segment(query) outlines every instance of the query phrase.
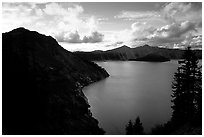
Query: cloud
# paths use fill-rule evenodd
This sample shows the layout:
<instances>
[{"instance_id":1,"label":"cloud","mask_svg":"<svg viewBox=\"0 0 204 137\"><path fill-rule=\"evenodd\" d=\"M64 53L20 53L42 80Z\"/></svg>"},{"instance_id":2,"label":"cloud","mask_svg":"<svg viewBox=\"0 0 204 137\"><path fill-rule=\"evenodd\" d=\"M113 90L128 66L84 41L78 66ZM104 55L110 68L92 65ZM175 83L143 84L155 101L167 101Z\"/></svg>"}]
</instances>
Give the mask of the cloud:
<instances>
[{"instance_id":1,"label":"cloud","mask_svg":"<svg viewBox=\"0 0 204 137\"><path fill-rule=\"evenodd\" d=\"M189 11L191 7L191 3L185 4L186 3L174 2L172 3L168 3L170 4L165 5L165 7L161 10L164 15L165 19L170 20L174 22L175 22L175 20L176 16L180 16L184 14Z\"/></svg>"},{"instance_id":2,"label":"cloud","mask_svg":"<svg viewBox=\"0 0 204 137\"><path fill-rule=\"evenodd\" d=\"M68 12L66 9L62 8L59 4L55 3L49 3L51 4L46 4L44 9L43 10L45 14L53 16L56 15L66 15Z\"/></svg>"},{"instance_id":3,"label":"cloud","mask_svg":"<svg viewBox=\"0 0 204 137\"><path fill-rule=\"evenodd\" d=\"M74 31L76 32L62 32L55 35L55 39L56 38L58 42L76 43L98 43L103 41L103 39L104 35L96 31L92 32L90 35L82 37L84 38L82 40L81 37L78 32L79 31Z\"/></svg>"},{"instance_id":4,"label":"cloud","mask_svg":"<svg viewBox=\"0 0 204 137\"><path fill-rule=\"evenodd\" d=\"M2 27L3 31L9 31L17 27L22 26L22 24L32 24L32 23L40 18L40 16L35 16L35 7L33 3L24 3L20 4L12 3L2 3L2 19L3 17L2 23L4 27Z\"/></svg>"},{"instance_id":5,"label":"cloud","mask_svg":"<svg viewBox=\"0 0 204 137\"><path fill-rule=\"evenodd\" d=\"M96 20L101 21L108 21L110 19L102 17L100 19L100 17Z\"/></svg>"},{"instance_id":6,"label":"cloud","mask_svg":"<svg viewBox=\"0 0 204 137\"><path fill-rule=\"evenodd\" d=\"M145 22L136 22L131 25L132 31L132 36L133 34L134 38L139 39L143 39L147 37L155 31L155 28L151 25L150 25Z\"/></svg>"},{"instance_id":7,"label":"cloud","mask_svg":"<svg viewBox=\"0 0 204 137\"><path fill-rule=\"evenodd\" d=\"M65 34L64 37L64 42L73 43L81 43L80 34L79 36L78 31L74 31L76 32L72 32L68 34Z\"/></svg>"},{"instance_id":8,"label":"cloud","mask_svg":"<svg viewBox=\"0 0 204 137\"><path fill-rule=\"evenodd\" d=\"M124 42L120 41L106 45L104 46L107 47L121 47L119 46L123 45Z\"/></svg>"},{"instance_id":9,"label":"cloud","mask_svg":"<svg viewBox=\"0 0 204 137\"><path fill-rule=\"evenodd\" d=\"M132 23L130 28L115 32L106 32L105 35L105 40L108 40L112 42L109 44L107 44L107 47L114 46L112 47L117 47L117 46L122 44L129 45L134 45L141 44L141 42L144 42L144 45L147 39L148 41L148 38L146 38L156 30L156 28L146 22L135 22L133 23Z\"/></svg>"},{"instance_id":10,"label":"cloud","mask_svg":"<svg viewBox=\"0 0 204 137\"><path fill-rule=\"evenodd\" d=\"M145 22L136 22L131 25L131 30L128 31L129 35L130 35L129 38L131 37L130 41L131 40L134 46L136 45L140 45L147 44L154 46L164 46L174 48L172 47L179 46L183 46L184 44L189 45L195 45L196 42L198 46L199 41L201 42L200 36L199 39L200 40L194 40L194 43L190 37L189 39L190 35L195 36L198 30L198 28L196 28L196 23L188 21L184 21L184 22L177 23L173 23L168 25L157 28Z\"/></svg>"},{"instance_id":11,"label":"cloud","mask_svg":"<svg viewBox=\"0 0 204 137\"><path fill-rule=\"evenodd\" d=\"M59 42L74 43L73 45L80 44L88 45L97 43L97 44L106 42L105 46L112 43L123 42L123 44L141 45L146 43L152 45L162 45L171 47L189 43L196 45L200 45L202 41L202 37L195 37L202 34L202 3L167 3L162 6L157 6L162 9L155 11L121 11L113 18L117 19L117 24L112 28L115 29L124 19L129 26L123 30L119 29L107 32L101 28L99 32L99 27L110 28L109 24L114 25L115 21L109 18L101 16L86 14L83 7L78 3L10 3L2 2L2 26L3 32L11 30L18 27L23 27L43 33L55 37ZM104 21L106 25L102 24ZM114 45L119 45L117 44L111 44Z\"/></svg>"},{"instance_id":12,"label":"cloud","mask_svg":"<svg viewBox=\"0 0 204 137\"><path fill-rule=\"evenodd\" d=\"M157 46L160 45L170 47L182 46L185 44L196 45L200 45L202 40L201 41L200 37L195 40L189 38L192 36L192 37L201 34L202 30L202 8L201 3L184 3L180 2L178 3L167 3L163 5L161 9L157 11L146 11L142 12L130 11L124 11L120 12L120 14L115 16L115 18L119 19L130 20L132 21L134 20L138 21L131 24L131 29L125 31L129 34L127 35L129 38L128 40L132 41L133 45L137 45L148 44Z\"/></svg>"},{"instance_id":13,"label":"cloud","mask_svg":"<svg viewBox=\"0 0 204 137\"><path fill-rule=\"evenodd\" d=\"M169 20L169 24L160 28L159 28L150 36L151 38L149 41L150 43L168 45L176 46L191 45L200 45L202 40L201 39L197 40L190 38L194 35L195 36L201 33L202 23L202 7L201 9L199 5L202 3L184 3L178 2L180 3L169 3L165 5L161 11L163 13L164 17L168 22Z\"/></svg>"},{"instance_id":14,"label":"cloud","mask_svg":"<svg viewBox=\"0 0 204 137\"><path fill-rule=\"evenodd\" d=\"M83 41L85 43L93 43L102 42L103 40L104 35L96 31L92 32L93 33L89 36L84 36Z\"/></svg>"},{"instance_id":15,"label":"cloud","mask_svg":"<svg viewBox=\"0 0 204 137\"><path fill-rule=\"evenodd\" d=\"M171 22L178 22L182 21L187 20L194 22L198 22L202 20L202 3L188 3L176 2L172 2L174 3L169 3L164 6L162 10L161 8L161 12L165 19Z\"/></svg>"},{"instance_id":16,"label":"cloud","mask_svg":"<svg viewBox=\"0 0 204 137\"><path fill-rule=\"evenodd\" d=\"M194 36L190 35L186 37L186 38L182 43L182 44L187 45L189 45L195 48L200 48L201 50L202 46L202 35L198 35Z\"/></svg>"},{"instance_id":17,"label":"cloud","mask_svg":"<svg viewBox=\"0 0 204 137\"><path fill-rule=\"evenodd\" d=\"M153 44L157 45L157 44L161 45L162 44L176 44L180 43L185 40L188 35L192 35L192 33L197 31L195 27L195 23L194 23L187 21L183 21L185 22L177 23L173 23L169 25L164 26L155 30L153 33L154 34L149 35L148 38L147 42Z\"/></svg>"},{"instance_id":18,"label":"cloud","mask_svg":"<svg viewBox=\"0 0 204 137\"><path fill-rule=\"evenodd\" d=\"M146 43L151 45L160 46L171 48L182 48L186 46L186 45L190 45L193 47L197 46L198 47L201 45L202 41L202 37L199 36L201 35L197 35L197 32L196 23L194 23L187 21L183 21L185 22L177 23L173 23L169 25L164 26L155 30L153 34L148 36L147 40L146 38L145 41Z\"/></svg>"},{"instance_id":19,"label":"cloud","mask_svg":"<svg viewBox=\"0 0 204 137\"><path fill-rule=\"evenodd\" d=\"M3 31L9 31L15 28L20 27L24 27L33 30L35 30L41 33L55 37L60 41L65 41L75 43L79 43L84 41L80 39L79 33L83 36L88 34L91 32L95 32L91 36L87 36L85 39L86 42L92 42L92 43L101 41L103 36L97 32L98 26L98 18L91 16L87 14L84 14L84 10L82 6L78 4L74 3L19 3L2 3L3 27Z\"/></svg>"},{"instance_id":20,"label":"cloud","mask_svg":"<svg viewBox=\"0 0 204 137\"><path fill-rule=\"evenodd\" d=\"M119 13L120 14L113 17L115 18L127 20L132 20L143 19L147 19L151 18L160 17L160 14L158 12L154 11L137 12L135 11L123 11Z\"/></svg>"},{"instance_id":21,"label":"cloud","mask_svg":"<svg viewBox=\"0 0 204 137\"><path fill-rule=\"evenodd\" d=\"M122 11L117 15L113 17L117 19L132 20L138 20L136 21L143 20L151 20L153 19L167 21L172 22L170 23L175 22L187 20L193 21L194 20L202 20L202 3L197 2L191 3L175 2L171 2L173 3L167 3L164 5L163 5L161 9L157 11Z\"/></svg>"},{"instance_id":22,"label":"cloud","mask_svg":"<svg viewBox=\"0 0 204 137\"><path fill-rule=\"evenodd\" d=\"M169 38L176 37L180 37L184 34L185 34L190 31L197 31L195 27L196 26L195 23L194 23L187 21L183 21L185 22L177 23L173 23L169 25L164 26L158 29L154 32L153 37L156 37L154 36L158 37Z\"/></svg>"}]
</instances>

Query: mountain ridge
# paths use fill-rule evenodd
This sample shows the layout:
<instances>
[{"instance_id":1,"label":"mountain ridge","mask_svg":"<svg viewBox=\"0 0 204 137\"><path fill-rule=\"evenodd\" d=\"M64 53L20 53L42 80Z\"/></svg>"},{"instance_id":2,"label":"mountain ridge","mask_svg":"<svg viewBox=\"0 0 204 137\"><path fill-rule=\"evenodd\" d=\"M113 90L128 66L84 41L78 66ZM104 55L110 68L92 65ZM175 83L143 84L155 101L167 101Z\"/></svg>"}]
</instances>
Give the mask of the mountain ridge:
<instances>
[{"instance_id":1,"label":"mountain ridge","mask_svg":"<svg viewBox=\"0 0 204 137\"><path fill-rule=\"evenodd\" d=\"M104 134L104 131L98 126L98 122L92 115L89 109L90 106L86 97L82 91L82 88L87 85L94 82L108 77L109 75L105 70L94 63L84 60L61 47L54 38L39 33L35 31L30 31L24 28L19 28L2 34L2 67L3 72L2 107L2 134L25 134L29 135L38 134L83 134Z\"/></svg>"},{"instance_id":2,"label":"mountain ridge","mask_svg":"<svg viewBox=\"0 0 204 137\"><path fill-rule=\"evenodd\" d=\"M138 47L132 48L129 47L125 45L122 46L114 49L108 50L107 51L97 52L97 53L93 51L91 52L74 52L75 54L80 56L84 58L85 59L93 61L113 60L134 60L138 58L141 58L148 55L149 54L154 54L158 56L160 56L171 59L181 59L184 53L184 50L178 49L172 49L156 47L150 46L146 44L146 45ZM202 50L194 50L196 53L197 57L201 59L202 57Z\"/></svg>"}]
</instances>

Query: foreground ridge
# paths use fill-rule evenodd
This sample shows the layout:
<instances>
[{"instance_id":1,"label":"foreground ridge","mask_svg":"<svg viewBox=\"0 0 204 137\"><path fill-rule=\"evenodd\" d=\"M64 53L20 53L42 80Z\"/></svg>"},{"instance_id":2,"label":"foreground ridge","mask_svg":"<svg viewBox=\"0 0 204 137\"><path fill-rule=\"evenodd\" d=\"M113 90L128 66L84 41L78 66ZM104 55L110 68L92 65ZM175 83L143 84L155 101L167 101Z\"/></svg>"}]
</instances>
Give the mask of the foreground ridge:
<instances>
[{"instance_id":1,"label":"foreground ridge","mask_svg":"<svg viewBox=\"0 0 204 137\"><path fill-rule=\"evenodd\" d=\"M3 33L2 37L3 75L3 91L2 95L3 100L2 121L3 134L104 134L104 131L98 127L98 121L92 117L87 99L82 91L83 87L91 83L108 77L109 75L104 69L92 62L82 60L81 58L68 51L67 51L60 46L55 39L50 36L46 36L34 31L30 31L24 28L19 28L7 33Z\"/></svg>"}]
</instances>

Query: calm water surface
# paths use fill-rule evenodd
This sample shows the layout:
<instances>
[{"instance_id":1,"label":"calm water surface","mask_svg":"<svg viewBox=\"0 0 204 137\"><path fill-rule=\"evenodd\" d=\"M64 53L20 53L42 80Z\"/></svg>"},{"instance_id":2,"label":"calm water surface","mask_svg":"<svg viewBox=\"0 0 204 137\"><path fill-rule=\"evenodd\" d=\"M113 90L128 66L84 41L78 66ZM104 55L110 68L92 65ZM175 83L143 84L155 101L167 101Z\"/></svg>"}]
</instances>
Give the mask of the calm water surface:
<instances>
[{"instance_id":1,"label":"calm water surface","mask_svg":"<svg viewBox=\"0 0 204 137\"><path fill-rule=\"evenodd\" d=\"M171 84L173 80L173 76L178 66L177 62L176 60L168 62L162 63L158 63L126 61L119 61L97 62L96 63L106 69L110 76L104 80L97 82L86 87L83 90L88 99L89 103L91 106L91 111L96 119L99 120L99 126L103 128L106 132L106 134L125 134L125 126L131 118L132 121L138 116L140 116L141 121L143 124L146 133L150 132L151 128L156 124L161 124L166 122L170 119L171 113Z\"/></svg>"}]
</instances>

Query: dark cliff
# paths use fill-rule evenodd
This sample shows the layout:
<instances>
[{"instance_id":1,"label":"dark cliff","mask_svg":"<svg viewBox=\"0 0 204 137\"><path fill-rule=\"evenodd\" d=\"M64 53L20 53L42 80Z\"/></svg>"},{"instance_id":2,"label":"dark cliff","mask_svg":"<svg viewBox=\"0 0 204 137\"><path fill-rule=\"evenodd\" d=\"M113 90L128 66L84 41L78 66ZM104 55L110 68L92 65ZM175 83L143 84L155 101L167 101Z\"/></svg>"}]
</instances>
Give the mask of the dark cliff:
<instances>
[{"instance_id":1,"label":"dark cliff","mask_svg":"<svg viewBox=\"0 0 204 137\"><path fill-rule=\"evenodd\" d=\"M98 127L98 121L91 116L88 101L82 91L82 87L91 83L105 78L109 76L105 70L97 65L95 63L83 60L79 57L61 47L53 37L43 35L36 32L27 30L23 28L19 28L10 32L2 34L2 81L3 85L2 94L2 122L3 134L102 134L105 132Z\"/></svg>"}]
</instances>

